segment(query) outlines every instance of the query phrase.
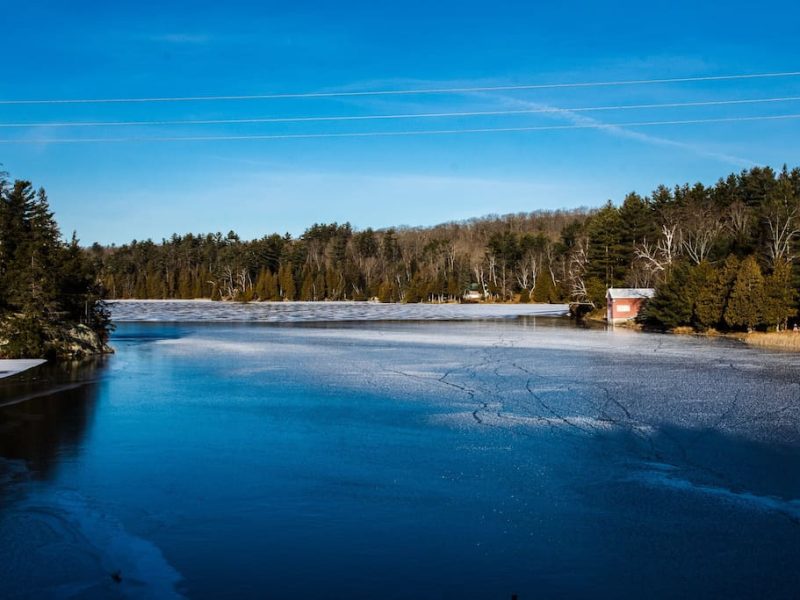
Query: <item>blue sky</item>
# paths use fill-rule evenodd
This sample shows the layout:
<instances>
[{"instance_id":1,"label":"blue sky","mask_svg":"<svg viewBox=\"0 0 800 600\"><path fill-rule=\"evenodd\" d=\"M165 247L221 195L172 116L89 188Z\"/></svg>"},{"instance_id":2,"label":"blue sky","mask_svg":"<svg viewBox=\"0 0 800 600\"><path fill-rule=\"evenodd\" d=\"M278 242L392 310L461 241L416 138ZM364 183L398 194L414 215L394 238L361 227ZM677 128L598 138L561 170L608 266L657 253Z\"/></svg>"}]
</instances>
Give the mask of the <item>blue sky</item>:
<instances>
[{"instance_id":1,"label":"blue sky","mask_svg":"<svg viewBox=\"0 0 800 600\"><path fill-rule=\"evenodd\" d=\"M800 100L760 104L379 121L105 127L0 128L0 139L27 142L0 144L0 162L11 175L45 186L65 235L76 229L83 243L115 243L179 233L236 230L246 239L275 231L299 234L312 222L351 221L357 228L429 224L487 214L597 205L633 190L648 194L658 183L708 182L751 165L798 165L799 119L642 127L397 137L61 144L46 141L53 138L166 137L288 134L547 126L583 123L611 123L800 114ZM5 2L0 51L4 59L0 100L168 97L454 87L649 79L800 70L796 31L800 8L789 2L770 3L768 7L746 3L617 2L613 3L459 2L169 2ZM264 118L570 108L800 96L800 76L763 79L459 94L151 103L0 105L0 123Z\"/></svg>"}]
</instances>

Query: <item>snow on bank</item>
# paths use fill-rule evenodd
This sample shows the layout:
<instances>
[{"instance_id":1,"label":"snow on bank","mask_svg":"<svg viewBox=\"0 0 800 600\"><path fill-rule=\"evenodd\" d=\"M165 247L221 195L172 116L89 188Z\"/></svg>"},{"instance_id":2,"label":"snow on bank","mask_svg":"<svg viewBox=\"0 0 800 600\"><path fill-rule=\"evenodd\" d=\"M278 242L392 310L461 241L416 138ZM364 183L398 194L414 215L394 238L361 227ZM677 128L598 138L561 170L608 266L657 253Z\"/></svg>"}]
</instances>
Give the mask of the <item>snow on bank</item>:
<instances>
[{"instance_id":1,"label":"snow on bank","mask_svg":"<svg viewBox=\"0 0 800 600\"><path fill-rule=\"evenodd\" d=\"M0 359L0 379L14 375L45 363L47 360L39 359Z\"/></svg>"}]
</instances>

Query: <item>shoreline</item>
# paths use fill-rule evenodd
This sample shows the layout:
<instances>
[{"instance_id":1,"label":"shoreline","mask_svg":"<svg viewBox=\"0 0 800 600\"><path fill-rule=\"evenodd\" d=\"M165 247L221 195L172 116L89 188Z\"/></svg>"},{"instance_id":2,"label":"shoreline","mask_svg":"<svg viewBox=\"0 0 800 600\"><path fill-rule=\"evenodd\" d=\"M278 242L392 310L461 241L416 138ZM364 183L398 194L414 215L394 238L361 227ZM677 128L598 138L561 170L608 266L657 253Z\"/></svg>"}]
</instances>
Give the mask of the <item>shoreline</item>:
<instances>
[{"instance_id":1,"label":"shoreline","mask_svg":"<svg viewBox=\"0 0 800 600\"><path fill-rule=\"evenodd\" d=\"M476 306L499 307L528 306L563 306L547 303L491 302L469 303L437 303L423 302L410 304L400 303L382 303L367 301L355 301L351 300L339 301L324 300L320 301L254 301L250 302L216 301L206 298L194 299L131 299L109 300L109 304L117 303L122 304L187 304L242 305L267 306L271 305L287 307L294 305L323 305L327 306L344 305L415 306ZM706 338L719 337L733 340L753 348L791 352L800 352L800 335L795 336L793 332L754 332L750 333L740 332L697 331L684 328L659 332L677 335L687 335ZM657 333L634 323L620 323L612 325L607 323L603 311L592 311L582 319L586 322L600 324L609 327L620 328L643 333ZM566 313L551 316L568 317Z\"/></svg>"},{"instance_id":2,"label":"shoreline","mask_svg":"<svg viewBox=\"0 0 800 600\"><path fill-rule=\"evenodd\" d=\"M685 335L706 338L721 338L735 341L755 349L772 350L794 353L800 352L800 335L792 331L770 332L755 331L751 332L721 332L716 330L698 331L688 328L677 328L666 333L677 335Z\"/></svg>"},{"instance_id":3,"label":"shoreline","mask_svg":"<svg viewBox=\"0 0 800 600\"><path fill-rule=\"evenodd\" d=\"M741 335L739 339L749 346L753 347L776 350L787 352L800 352L800 333L792 331L783 331L781 332L754 332Z\"/></svg>"},{"instance_id":4,"label":"shoreline","mask_svg":"<svg viewBox=\"0 0 800 600\"><path fill-rule=\"evenodd\" d=\"M553 305L557 306L568 305L568 303L534 302L449 302L381 302L373 300L256 300L244 301L228 299L218 300L207 298L175 299L144 299L127 298L123 299L105 299L106 304L145 303L197 303L255 305L301 305L305 304L328 305L344 305L348 304L363 305L382 305L389 306L393 305L412 306L416 305L435 306L494 306L539 305L544 306Z\"/></svg>"},{"instance_id":5,"label":"shoreline","mask_svg":"<svg viewBox=\"0 0 800 600\"><path fill-rule=\"evenodd\" d=\"M690 336L704 338L722 338L735 341L755 349L772 350L794 353L800 352L800 334L793 331L769 332L756 331L750 332L720 331L712 329L704 331L700 331L690 327L679 327L664 331L651 330L633 321L614 324L609 324L605 317L594 311L583 318L587 322L603 324L607 327L617 327L644 333L657 333L673 335Z\"/></svg>"},{"instance_id":6,"label":"shoreline","mask_svg":"<svg viewBox=\"0 0 800 600\"><path fill-rule=\"evenodd\" d=\"M139 299L127 298L125 299L108 299L104 301L108 304L117 303L168 303L191 302L205 303L218 302L223 302L221 301L216 301L209 298L176 299Z\"/></svg>"},{"instance_id":7,"label":"shoreline","mask_svg":"<svg viewBox=\"0 0 800 600\"><path fill-rule=\"evenodd\" d=\"M0 379L7 378L41 365L47 362L45 359L0 359Z\"/></svg>"}]
</instances>

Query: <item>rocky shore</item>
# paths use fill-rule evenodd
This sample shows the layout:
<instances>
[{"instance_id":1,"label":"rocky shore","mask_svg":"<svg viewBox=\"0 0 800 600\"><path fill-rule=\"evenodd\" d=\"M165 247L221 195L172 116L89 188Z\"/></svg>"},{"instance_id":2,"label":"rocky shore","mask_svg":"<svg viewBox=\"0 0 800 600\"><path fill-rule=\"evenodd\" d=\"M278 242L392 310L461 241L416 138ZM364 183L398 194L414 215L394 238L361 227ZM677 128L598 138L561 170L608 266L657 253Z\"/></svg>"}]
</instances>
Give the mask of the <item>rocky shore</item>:
<instances>
[{"instance_id":1,"label":"rocky shore","mask_svg":"<svg viewBox=\"0 0 800 600\"><path fill-rule=\"evenodd\" d=\"M12 324L7 321L0 325L0 359L38 359L43 358L61 360L80 360L94 356L113 353L113 349L94 331L86 325L73 323L57 324L49 324L41 328L38 344L41 350L37 356L22 354L15 349L15 336L19 335Z\"/></svg>"}]
</instances>

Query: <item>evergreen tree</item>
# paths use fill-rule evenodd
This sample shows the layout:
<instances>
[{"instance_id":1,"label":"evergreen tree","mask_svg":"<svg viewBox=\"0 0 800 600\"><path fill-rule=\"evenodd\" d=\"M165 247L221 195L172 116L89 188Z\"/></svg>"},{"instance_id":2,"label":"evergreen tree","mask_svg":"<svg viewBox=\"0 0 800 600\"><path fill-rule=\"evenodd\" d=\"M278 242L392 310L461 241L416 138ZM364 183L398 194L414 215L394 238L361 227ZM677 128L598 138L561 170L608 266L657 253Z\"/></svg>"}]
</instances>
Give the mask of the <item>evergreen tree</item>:
<instances>
[{"instance_id":1,"label":"evergreen tree","mask_svg":"<svg viewBox=\"0 0 800 600\"><path fill-rule=\"evenodd\" d=\"M605 288L621 284L624 280L625 270L629 261L629 256L633 251L632 247L628 248L623 245L623 222L618 211L609 201L588 221L587 232L589 239L589 260L587 275L596 278ZM604 305L604 299L599 302Z\"/></svg>"},{"instance_id":2,"label":"evergreen tree","mask_svg":"<svg viewBox=\"0 0 800 600\"><path fill-rule=\"evenodd\" d=\"M746 328L749 332L762 321L764 302L764 279L760 268L754 257L748 257L742 261L740 269L735 281L724 317L725 321L729 326L737 328Z\"/></svg>"},{"instance_id":3,"label":"evergreen tree","mask_svg":"<svg viewBox=\"0 0 800 600\"><path fill-rule=\"evenodd\" d=\"M786 328L789 317L796 313L795 304L797 293L791 284L792 272L790 263L780 259L775 265L773 271L765 280L764 289L763 321L769 327L775 326L776 332Z\"/></svg>"},{"instance_id":4,"label":"evergreen tree","mask_svg":"<svg viewBox=\"0 0 800 600\"><path fill-rule=\"evenodd\" d=\"M295 300L296 291L293 271L291 262L280 268L278 275L280 290L280 295L283 300Z\"/></svg>"},{"instance_id":5,"label":"evergreen tree","mask_svg":"<svg viewBox=\"0 0 800 600\"><path fill-rule=\"evenodd\" d=\"M652 241L656 239L658 231L658 225L653 213L653 209L648 199L642 197L635 193L629 193L618 210L620 225L619 254L619 260L623 267L627 267L634 261L636 246L646 241Z\"/></svg>"},{"instance_id":6,"label":"evergreen tree","mask_svg":"<svg viewBox=\"0 0 800 600\"><path fill-rule=\"evenodd\" d=\"M304 274L299 299L303 301L311 301L317 299L314 290L314 279L310 270L311 269L304 269Z\"/></svg>"},{"instance_id":7,"label":"evergreen tree","mask_svg":"<svg viewBox=\"0 0 800 600\"><path fill-rule=\"evenodd\" d=\"M693 321L698 328L703 329L718 327L722 321L726 301L729 294L732 281L729 280L727 275L730 271L726 269L718 271L707 261L703 261L692 269L691 284L695 291L694 314Z\"/></svg>"},{"instance_id":8,"label":"evergreen tree","mask_svg":"<svg viewBox=\"0 0 800 600\"><path fill-rule=\"evenodd\" d=\"M88 326L104 343L111 327L108 311L102 302L102 290L97 284L97 264L93 255L80 248L74 235L71 245L64 244L44 190L34 191L29 181L16 181L12 186L0 177L0 289L0 339L4 340L0 355L8 357L32 357L53 356L71 352L64 341L71 328L79 324Z\"/></svg>"},{"instance_id":9,"label":"evergreen tree","mask_svg":"<svg viewBox=\"0 0 800 600\"><path fill-rule=\"evenodd\" d=\"M0 245L3 249L2 283L5 293L5 302L9 308L18 307L29 302L31 275L30 253L31 247L30 230L31 226L30 219L34 208L35 194L30 182L17 180L2 197L2 220L0 224Z\"/></svg>"},{"instance_id":10,"label":"evergreen tree","mask_svg":"<svg viewBox=\"0 0 800 600\"><path fill-rule=\"evenodd\" d=\"M647 301L637 318L638 321L649 326L665 329L671 329L676 327L690 325L692 321L695 298L691 284L690 268L686 265L682 264L673 269L670 279L657 286L655 296Z\"/></svg>"}]
</instances>

